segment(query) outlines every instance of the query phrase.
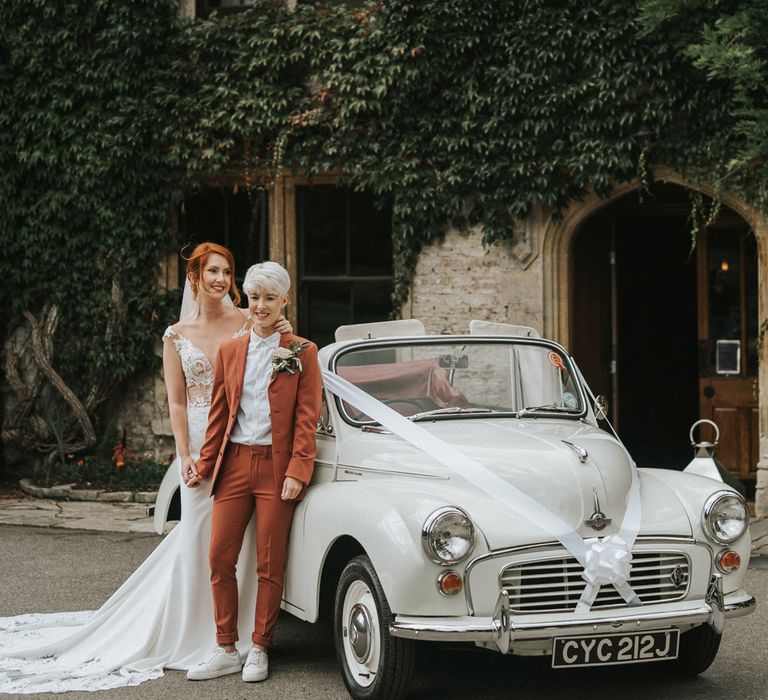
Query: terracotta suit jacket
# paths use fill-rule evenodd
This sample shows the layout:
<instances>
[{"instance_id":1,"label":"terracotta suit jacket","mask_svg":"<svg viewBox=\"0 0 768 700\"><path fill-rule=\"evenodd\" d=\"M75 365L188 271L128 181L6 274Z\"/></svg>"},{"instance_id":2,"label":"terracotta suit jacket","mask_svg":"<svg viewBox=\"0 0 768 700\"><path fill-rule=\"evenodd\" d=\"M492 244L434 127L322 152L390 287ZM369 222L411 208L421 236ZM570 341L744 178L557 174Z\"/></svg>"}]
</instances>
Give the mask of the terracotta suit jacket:
<instances>
[{"instance_id":1,"label":"terracotta suit jacket","mask_svg":"<svg viewBox=\"0 0 768 700\"><path fill-rule=\"evenodd\" d=\"M321 378L316 345L310 342L299 356L303 370L291 374L284 370L269 382L268 393L272 430L272 460L280 489L285 476L295 477L306 486L311 481L316 453L316 430L321 408ZM214 493L225 450L236 421L243 384L246 360L250 337L249 332L241 337L223 342L216 357L211 405L205 439L196 466L198 473L204 478L211 477L211 496ZM282 348L294 343L308 341L292 334L281 334L279 344ZM305 494L303 489L299 498Z\"/></svg>"}]
</instances>

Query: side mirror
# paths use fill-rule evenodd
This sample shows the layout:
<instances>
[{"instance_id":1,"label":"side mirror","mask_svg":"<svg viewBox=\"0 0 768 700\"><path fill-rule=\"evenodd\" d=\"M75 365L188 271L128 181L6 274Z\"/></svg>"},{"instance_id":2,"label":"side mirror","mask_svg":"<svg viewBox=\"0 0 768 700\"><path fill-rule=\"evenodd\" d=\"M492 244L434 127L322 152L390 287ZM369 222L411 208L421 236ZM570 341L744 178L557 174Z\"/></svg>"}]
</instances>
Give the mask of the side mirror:
<instances>
[{"instance_id":1,"label":"side mirror","mask_svg":"<svg viewBox=\"0 0 768 700\"><path fill-rule=\"evenodd\" d=\"M597 419L600 420L607 420L608 408L608 402L606 396L602 394L595 397L594 411Z\"/></svg>"},{"instance_id":2,"label":"side mirror","mask_svg":"<svg viewBox=\"0 0 768 700\"><path fill-rule=\"evenodd\" d=\"M319 434L333 436L334 432L333 426L329 419L327 415L321 415L318 421L316 432Z\"/></svg>"},{"instance_id":3,"label":"side mirror","mask_svg":"<svg viewBox=\"0 0 768 700\"><path fill-rule=\"evenodd\" d=\"M334 431L329 412L325 392L322 392L322 401L321 412L318 421L316 431L319 434L334 436Z\"/></svg>"}]
</instances>

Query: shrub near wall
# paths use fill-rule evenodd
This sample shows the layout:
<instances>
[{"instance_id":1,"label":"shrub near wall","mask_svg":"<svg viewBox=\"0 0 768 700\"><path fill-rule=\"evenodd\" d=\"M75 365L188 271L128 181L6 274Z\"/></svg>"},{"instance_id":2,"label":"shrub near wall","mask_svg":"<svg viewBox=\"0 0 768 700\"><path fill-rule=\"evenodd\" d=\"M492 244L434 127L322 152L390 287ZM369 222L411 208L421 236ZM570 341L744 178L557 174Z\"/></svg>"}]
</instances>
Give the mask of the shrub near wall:
<instances>
[{"instance_id":1,"label":"shrub near wall","mask_svg":"<svg viewBox=\"0 0 768 700\"><path fill-rule=\"evenodd\" d=\"M152 361L151 346L167 319L156 284L159 258L173 244L169 218L175 190L186 190L225 167L239 170L246 185L266 187L285 164L307 173L337 169L351 185L394 199L395 305L405 298L420 246L441 236L448 220L459 226L483 224L486 241L515 237L515 220L540 201L554 213L592 186L604 194L616 180L647 176L647 166L655 161L716 183L740 147L731 80L696 68L675 33L680 21L638 24L634 5L600 0L527 1L428 0L299 5L294 13L273 0L257 0L251 9L233 16L177 21L174 1L138 0L134 2L10 0L0 4L0 198L6 209L0 220L2 311L18 360L7 376L16 400L4 418L3 441L45 454L72 452L96 441L98 407L116 387Z\"/></svg>"},{"instance_id":2,"label":"shrub near wall","mask_svg":"<svg viewBox=\"0 0 768 700\"><path fill-rule=\"evenodd\" d=\"M730 153L730 88L722 79L706 82L664 35L640 35L631 4L594 0L477 3L470 0L390 0L359 23L352 36L335 50L323 81L329 93L324 150L352 175L353 181L382 193L395 193L394 227L398 300L405 298L416 255L423 244L441 235L449 219L459 227L482 223L487 241L515 236L514 217L526 215L536 201L556 212L593 186L601 194L609 192L612 182L647 176L647 164L656 162L711 175Z\"/></svg>"},{"instance_id":3,"label":"shrub near wall","mask_svg":"<svg viewBox=\"0 0 768 700\"><path fill-rule=\"evenodd\" d=\"M157 333L159 261L170 243L169 211L174 180L163 130L165 119L157 88L168 82L168 50L175 27L175 3L163 0L122 3L105 1L49 2L32 1L0 3L0 90L0 200L4 204L0 224L2 304L6 333L13 336L5 367L16 401L4 415L3 442L38 453L59 454L87 447L96 441L98 408L117 386L151 361L151 347Z\"/></svg>"},{"instance_id":4,"label":"shrub near wall","mask_svg":"<svg viewBox=\"0 0 768 700\"><path fill-rule=\"evenodd\" d=\"M252 186L266 186L283 160L283 145L294 116L313 98L307 79L324 54L320 49L339 25L334 14L307 10L293 15L278 3L261 1L253 11L229 18L187 22L177 20L177 3L166 0L45 2L40 0L11 0L0 5L0 86L0 198L7 209L0 219L2 309L8 383L12 400L3 420L2 443L62 462L65 455L90 449L98 440L100 408L118 386L155 361L151 347L178 309L178 296L161 294L158 285L159 261L173 243L170 213L181 191L232 165L255 174Z\"/></svg>"}]
</instances>

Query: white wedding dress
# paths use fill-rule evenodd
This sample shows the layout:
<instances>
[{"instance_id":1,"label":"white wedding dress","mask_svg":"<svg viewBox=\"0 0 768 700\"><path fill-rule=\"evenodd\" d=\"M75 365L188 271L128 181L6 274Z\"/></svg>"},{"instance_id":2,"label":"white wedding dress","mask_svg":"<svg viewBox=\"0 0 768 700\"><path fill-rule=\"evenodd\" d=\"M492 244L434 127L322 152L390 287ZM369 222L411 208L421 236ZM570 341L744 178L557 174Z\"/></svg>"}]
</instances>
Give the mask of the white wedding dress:
<instances>
[{"instance_id":1,"label":"white wedding dress","mask_svg":"<svg viewBox=\"0 0 768 700\"><path fill-rule=\"evenodd\" d=\"M98 611L22 615L0 618L0 693L63 692L77 690L94 691L134 685L163 675L163 668L184 669L204 659L216 645L208 559L212 499L205 483L194 490L181 486L182 519L138 569L122 585ZM194 459L198 457L206 429L213 381L213 369L204 353L169 327L163 337L172 337L186 377L189 442ZM250 522L238 562L240 654L248 652L257 589L254 521ZM179 469L178 456L170 468Z\"/></svg>"}]
</instances>

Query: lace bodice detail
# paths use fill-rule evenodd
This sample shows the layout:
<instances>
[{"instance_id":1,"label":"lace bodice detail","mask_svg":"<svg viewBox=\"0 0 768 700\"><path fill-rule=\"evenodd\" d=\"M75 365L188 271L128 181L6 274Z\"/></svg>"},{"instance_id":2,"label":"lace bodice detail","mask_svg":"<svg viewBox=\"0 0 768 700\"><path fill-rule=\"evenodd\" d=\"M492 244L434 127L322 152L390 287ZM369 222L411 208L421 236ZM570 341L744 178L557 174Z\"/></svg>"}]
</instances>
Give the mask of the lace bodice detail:
<instances>
[{"instance_id":1,"label":"lace bodice detail","mask_svg":"<svg viewBox=\"0 0 768 700\"><path fill-rule=\"evenodd\" d=\"M210 408L214 371L209 359L202 351L187 338L178 333L170 325L163 334L163 339L171 337L181 361L183 371L185 376L188 408ZM233 336L233 338L242 337L247 331L247 321Z\"/></svg>"}]
</instances>

